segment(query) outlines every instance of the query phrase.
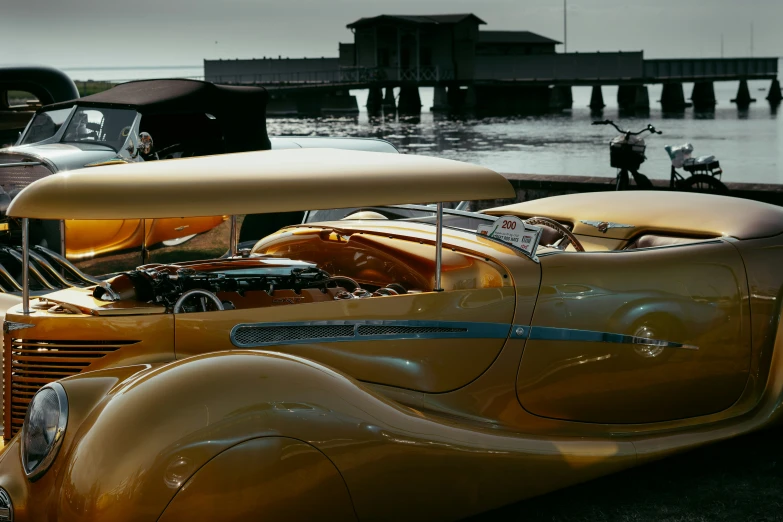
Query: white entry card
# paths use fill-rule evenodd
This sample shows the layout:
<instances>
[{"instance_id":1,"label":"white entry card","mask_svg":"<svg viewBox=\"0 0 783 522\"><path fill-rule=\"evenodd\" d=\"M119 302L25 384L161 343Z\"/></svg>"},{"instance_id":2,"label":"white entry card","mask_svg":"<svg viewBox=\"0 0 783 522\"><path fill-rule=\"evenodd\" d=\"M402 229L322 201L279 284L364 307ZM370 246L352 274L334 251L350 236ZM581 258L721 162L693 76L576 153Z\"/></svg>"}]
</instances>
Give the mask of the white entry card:
<instances>
[{"instance_id":1,"label":"white entry card","mask_svg":"<svg viewBox=\"0 0 783 522\"><path fill-rule=\"evenodd\" d=\"M488 236L513 245L523 250L532 256L535 252L539 242L541 234L542 228L530 225L526 225L522 219L516 216L505 215L500 217L493 223L485 225L479 225L476 233Z\"/></svg>"}]
</instances>

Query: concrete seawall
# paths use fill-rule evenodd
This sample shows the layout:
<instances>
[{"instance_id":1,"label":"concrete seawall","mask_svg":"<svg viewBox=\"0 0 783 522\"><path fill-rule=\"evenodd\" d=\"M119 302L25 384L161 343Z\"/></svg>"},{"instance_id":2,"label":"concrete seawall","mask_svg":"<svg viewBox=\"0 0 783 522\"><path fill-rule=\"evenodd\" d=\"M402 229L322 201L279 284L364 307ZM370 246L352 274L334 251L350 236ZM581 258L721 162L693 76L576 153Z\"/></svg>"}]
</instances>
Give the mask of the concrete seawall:
<instances>
[{"instance_id":1,"label":"concrete seawall","mask_svg":"<svg viewBox=\"0 0 783 522\"><path fill-rule=\"evenodd\" d=\"M610 191L615 190L615 178L601 177L525 174L519 173L501 173L509 180L516 190L517 196L515 203L558 195L588 192ZM737 183L727 182L726 184L730 191L729 196L744 198L768 203L783 206L783 185L769 184ZM471 208L478 210L515 202L510 200L488 200L473 202ZM653 184L661 190L668 190L669 180L652 180Z\"/></svg>"}]
</instances>

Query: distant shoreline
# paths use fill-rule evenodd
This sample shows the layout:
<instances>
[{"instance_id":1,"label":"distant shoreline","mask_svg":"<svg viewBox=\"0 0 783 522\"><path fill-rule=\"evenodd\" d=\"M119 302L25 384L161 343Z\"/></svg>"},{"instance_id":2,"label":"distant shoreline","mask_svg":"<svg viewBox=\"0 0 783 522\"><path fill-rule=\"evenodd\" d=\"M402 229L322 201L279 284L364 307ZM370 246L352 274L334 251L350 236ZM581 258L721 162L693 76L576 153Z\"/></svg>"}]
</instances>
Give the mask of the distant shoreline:
<instances>
[{"instance_id":1,"label":"distant shoreline","mask_svg":"<svg viewBox=\"0 0 783 522\"><path fill-rule=\"evenodd\" d=\"M181 70L184 69L203 69L203 65L171 65L169 66L97 66L75 67L63 67L59 70L66 71L92 71L115 70L125 70L129 71L136 70L150 70L173 69Z\"/></svg>"}]
</instances>

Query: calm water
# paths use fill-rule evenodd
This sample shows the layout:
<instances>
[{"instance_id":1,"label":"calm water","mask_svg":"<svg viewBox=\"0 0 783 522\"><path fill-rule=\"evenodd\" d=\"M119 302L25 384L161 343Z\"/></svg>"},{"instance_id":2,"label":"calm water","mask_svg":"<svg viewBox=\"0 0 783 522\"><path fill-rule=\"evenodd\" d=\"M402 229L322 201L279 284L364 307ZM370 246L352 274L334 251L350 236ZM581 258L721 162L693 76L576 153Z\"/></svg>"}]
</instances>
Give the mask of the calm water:
<instances>
[{"instance_id":1,"label":"calm water","mask_svg":"<svg viewBox=\"0 0 783 522\"><path fill-rule=\"evenodd\" d=\"M357 120L301 119L271 119L268 124L270 135L296 134L303 135L380 137L392 141L402 152L437 156L477 163L504 172L545 174L613 176L615 171L609 167L608 142L616 134L612 128L591 126L592 117L588 108L590 88L573 88L574 106L572 111L550 116L518 118L496 118L467 121L451 121L437 118L428 112L423 113L419 123L369 120L363 111ZM714 114L695 116L691 108L679 117L662 116L658 102L662 86L649 86L651 106L649 117L619 119L616 102L616 87L605 87L603 91L606 107L602 117L617 121L623 126L637 130L650 122L663 131L663 135L647 138L647 161L640 170L652 178L668 178L670 163L663 145L692 142L696 155L712 154L718 157L724 170L724 181L783 183L783 106L777 115L772 113L766 100L769 81L750 82L751 95L759 100L748 111L740 113L730 101L736 94L737 82L715 83L718 105ZM107 79L202 75L203 69L195 67L191 69L155 70L68 70L73 78ZM425 112L432 104L432 89L420 89ZM355 91L361 110L366 102L367 91ZM692 84L685 84L686 98L690 95Z\"/></svg>"},{"instance_id":2,"label":"calm water","mask_svg":"<svg viewBox=\"0 0 783 522\"><path fill-rule=\"evenodd\" d=\"M299 119L271 119L268 123L270 135L290 134L375 137L386 138L405 153L424 154L477 163L502 172L594 176L614 176L614 171L609 165L608 143L617 133L611 127L589 125L593 119L588 106L590 88L574 88L574 109L559 115L455 121L424 113L419 123L388 121L370 121L363 112L357 120ZM664 146L691 142L694 146L694 155L717 155L724 170L723 181L783 183L783 108L774 115L765 99L769 82L750 82L751 93L759 100L747 111L741 112L729 101L736 93L737 83L716 84L717 109L713 115L695 115L691 108L678 117L662 114L659 108L660 86L650 86L651 109L649 117L620 119L616 105L616 88L603 88L607 107L603 112L603 118L615 120L623 127L637 130L651 123L664 133L646 139L648 159L640 170L652 178L668 178L670 165ZM429 108L431 94L422 89L422 103ZM356 91L359 105L365 104L366 92ZM686 97L690 94L691 85L686 85Z\"/></svg>"}]
</instances>

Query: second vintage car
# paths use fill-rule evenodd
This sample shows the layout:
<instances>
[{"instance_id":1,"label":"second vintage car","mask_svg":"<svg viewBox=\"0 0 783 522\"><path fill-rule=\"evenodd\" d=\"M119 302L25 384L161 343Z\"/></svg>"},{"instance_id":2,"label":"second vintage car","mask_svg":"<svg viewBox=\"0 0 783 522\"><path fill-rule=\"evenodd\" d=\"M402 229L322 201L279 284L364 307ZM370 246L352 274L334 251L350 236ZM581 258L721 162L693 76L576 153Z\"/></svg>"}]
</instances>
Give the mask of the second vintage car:
<instances>
[{"instance_id":1,"label":"second vintage car","mask_svg":"<svg viewBox=\"0 0 783 522\"><path fill-rule=\"evenodd\" d=\"M17 520L405 520L453 520L780 422L783 395L783 332L781 328L783 209L757 202L702 194L645 192L582 194L550 198L492 209L483 214L444 211L439 203L428 216L393 220L381 205L514 197L514 190L502 176L482 167L426 157L312 149L250 153L106 167L47 177L22 191L8 210L26 226L30 219L148 219L232 214L232 256L191 262L147 264L92 285L83 282L55 292L32 288L34 251L22 248L22 302L7 311L4 324L6 445L0 458L0 511ZM235 247L241 215L318 208L351 208L345 219L288 226L242 252ZM526 248L515 243L513 230L532 234ZM123 187L129 197L114 202L108 196Z\"/></svg>"},{"instance_id":2,"label":"second vintage car","mask_svg":"<svg viewBox=\"0 0 783 522\"><path fill-rule=\"evenodd\" d=\"M0 67L0 149L15 144L36 110L42 106L62 101L75 99L79 98L79 93L75 84L65 73L54 68L34 65L7 65Z\"/></svg>"},{"instance_id":3,"label":"second vintage car","mask_svg":"<svg viewBox=\"0 0 783 522\"><path fill-rule=\"evenodd\" d=\"M278 137L270 140L267 135L265 115L268 96L264 88L228 86L193 80L171 79L126 82L106 91L82 98L46 105L38 110L23 132L16 146L0 150L0 236L6 244L19 245L18 228L2 214L18 192L30 183L42 177L85 167L247 151L312 147L324 147L397 153L396 149L385 140L311 137ZM77 221L73 220L33 221L30 231L32 242L67 258L94 275L106 272L108 267L133 267L148 260L148 250L183 242L225 223L225 216L201 216L184 219ZM278 215L278 225L301 221L301 215ZM124 256L128 261L124 263L106 256L122 256L134 250L138 256ZM260 229L255 227L254 233L275 231L278 227Z\"/></svg>"}]
</instances>

